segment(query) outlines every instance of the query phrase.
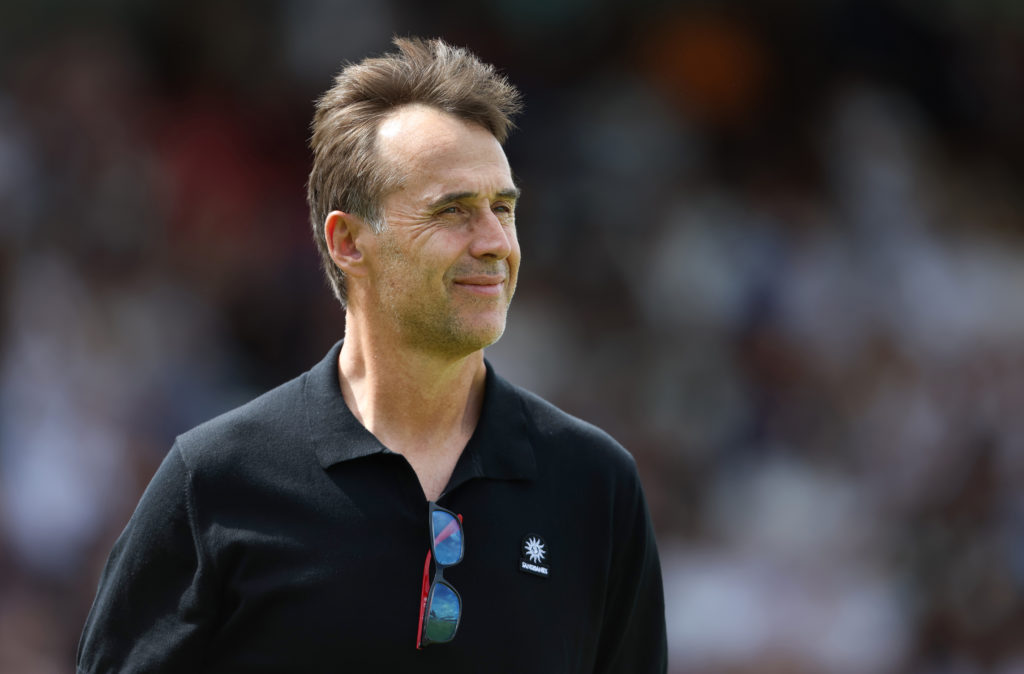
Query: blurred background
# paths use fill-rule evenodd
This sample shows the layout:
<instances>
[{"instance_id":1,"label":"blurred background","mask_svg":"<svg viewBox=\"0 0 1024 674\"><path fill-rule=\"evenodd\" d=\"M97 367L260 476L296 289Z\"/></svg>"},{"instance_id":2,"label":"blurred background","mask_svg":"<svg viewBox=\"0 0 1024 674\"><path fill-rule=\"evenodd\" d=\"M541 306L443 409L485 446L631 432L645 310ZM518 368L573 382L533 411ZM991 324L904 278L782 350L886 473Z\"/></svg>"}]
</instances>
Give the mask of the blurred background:
<instances>
[{"instance_id":1,"label":"blurred background","mask_svg":"<svg viewBox=\"0 0 1024 674\"><path fill-rule=\"evenodd\" d=\"M487 355L506 376L610 431L635 454L653 511L664 569L673 674L806 673L1021 674L1024 663L1024 6L1015 0L679 2L656 0L451 0L146 1L1 0L0 5L0 671L21 674L72 673L75 646L106 555L175 434L294 376L314 363L343 332L343 317L317 267L304 201L311 106L343 62L389 50L393 34L440 35L498 65L524 92L527 106L506 149L524 193L517 221L525 260L507 334Z\"/></svg>"}]
</instances>

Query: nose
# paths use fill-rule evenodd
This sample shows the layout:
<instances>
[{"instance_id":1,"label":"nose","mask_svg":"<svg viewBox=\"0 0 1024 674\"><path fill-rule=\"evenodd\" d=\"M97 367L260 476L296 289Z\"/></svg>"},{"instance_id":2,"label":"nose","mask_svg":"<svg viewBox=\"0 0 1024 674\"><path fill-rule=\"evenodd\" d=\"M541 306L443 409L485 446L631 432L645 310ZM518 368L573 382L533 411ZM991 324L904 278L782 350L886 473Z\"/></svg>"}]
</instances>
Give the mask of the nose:
<instances>
[{"instance_id":1,"label":"nose","mask_svg":"<svg viewBox=\"0 0 1024 674\"><path fill-rule=\"evenodd\" d=\"M470 253L477 258L506 259L512 252L516 242L514 226L503 222L490 208L480 209L479 215L475 217L472 224Z\"/></svg>"}]
</instances>

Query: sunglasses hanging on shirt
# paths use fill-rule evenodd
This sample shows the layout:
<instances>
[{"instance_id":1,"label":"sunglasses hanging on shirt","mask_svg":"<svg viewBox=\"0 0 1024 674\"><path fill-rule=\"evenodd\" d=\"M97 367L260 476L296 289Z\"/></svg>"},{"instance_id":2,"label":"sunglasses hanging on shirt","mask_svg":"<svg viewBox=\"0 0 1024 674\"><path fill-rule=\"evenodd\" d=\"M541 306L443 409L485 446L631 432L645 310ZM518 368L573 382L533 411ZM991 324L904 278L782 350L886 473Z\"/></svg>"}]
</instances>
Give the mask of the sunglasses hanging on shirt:
<instances>
[{"instance_id":1,"label":"sunglasses hanging on shirt","mask_svg":"<svg viewBox=\"0 0 1024 674\"><path fill-rule=\"evenodd\" d=\"M431 543L424 565L417 643L417 649L432 644L449 642L455 637L461 618L462 600L455 588L443 578L443 570L461 562L464 552L464 541L461 515L457 515L433 502L429 502L428 509ZM432 581L428 573L432 558L435 565L435 572Z\"/></svg>"}]
</instances>

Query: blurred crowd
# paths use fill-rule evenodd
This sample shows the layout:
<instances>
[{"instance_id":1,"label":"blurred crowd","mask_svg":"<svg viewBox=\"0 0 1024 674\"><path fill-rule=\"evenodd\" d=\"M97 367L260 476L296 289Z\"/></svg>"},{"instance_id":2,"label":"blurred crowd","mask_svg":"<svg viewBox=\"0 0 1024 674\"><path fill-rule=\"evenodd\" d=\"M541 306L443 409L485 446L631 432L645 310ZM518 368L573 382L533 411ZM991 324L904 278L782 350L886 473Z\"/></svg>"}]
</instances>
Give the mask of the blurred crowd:
<instances>
[{"instance_id":1,"label":"blurred crowd","mask_svg":"<svg viewBox=\"0 0 1024 674\"><path fill-rule=\"evenodd\" d=\"M487 354L501 373L614 434L637 458L656 525L664 569L672 673L1021 674L1024 670L1024 102L1024 7L1014 2L739 2L452 0L432 9L409 1L99 2L86 9L66 0L0 5L0 672L33 674L72 672L75 645L107 553L175 435L292 377L312 364L344 333L343 315L321 277L303 203L311 104L343 62L387 50L392 34L438 35L473 49L523 88L528 106L506 148L524 195L517 218L524 262L507 333Z\"/></svg>"}]
</instances>

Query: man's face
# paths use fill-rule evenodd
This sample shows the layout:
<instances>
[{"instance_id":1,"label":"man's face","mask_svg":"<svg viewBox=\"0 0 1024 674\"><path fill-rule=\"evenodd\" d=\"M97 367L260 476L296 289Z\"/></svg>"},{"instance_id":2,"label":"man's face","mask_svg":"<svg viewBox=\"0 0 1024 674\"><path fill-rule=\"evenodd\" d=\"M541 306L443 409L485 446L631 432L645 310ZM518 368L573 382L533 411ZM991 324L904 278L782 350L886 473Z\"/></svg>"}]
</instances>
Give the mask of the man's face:
<instances>
[{"instance_id":1,"label":"man's face","mask_svg":"<svg viewBox=\"0 0 1024 674\"><path fill-rule=\"evenodd\" d=\"M405 176L403 187L383 198L386 227L372 244L376 249L368 252L369 289L377 305L366 308L391 327L403 343L448 355L466 355L496 341L504 331L507 309L515 289L520 258L514 218L517 191L502 147L487 130L431 108L414 106L403 108L382 123L378 138L381 158Z\"/></svg>"}]
</instances>

